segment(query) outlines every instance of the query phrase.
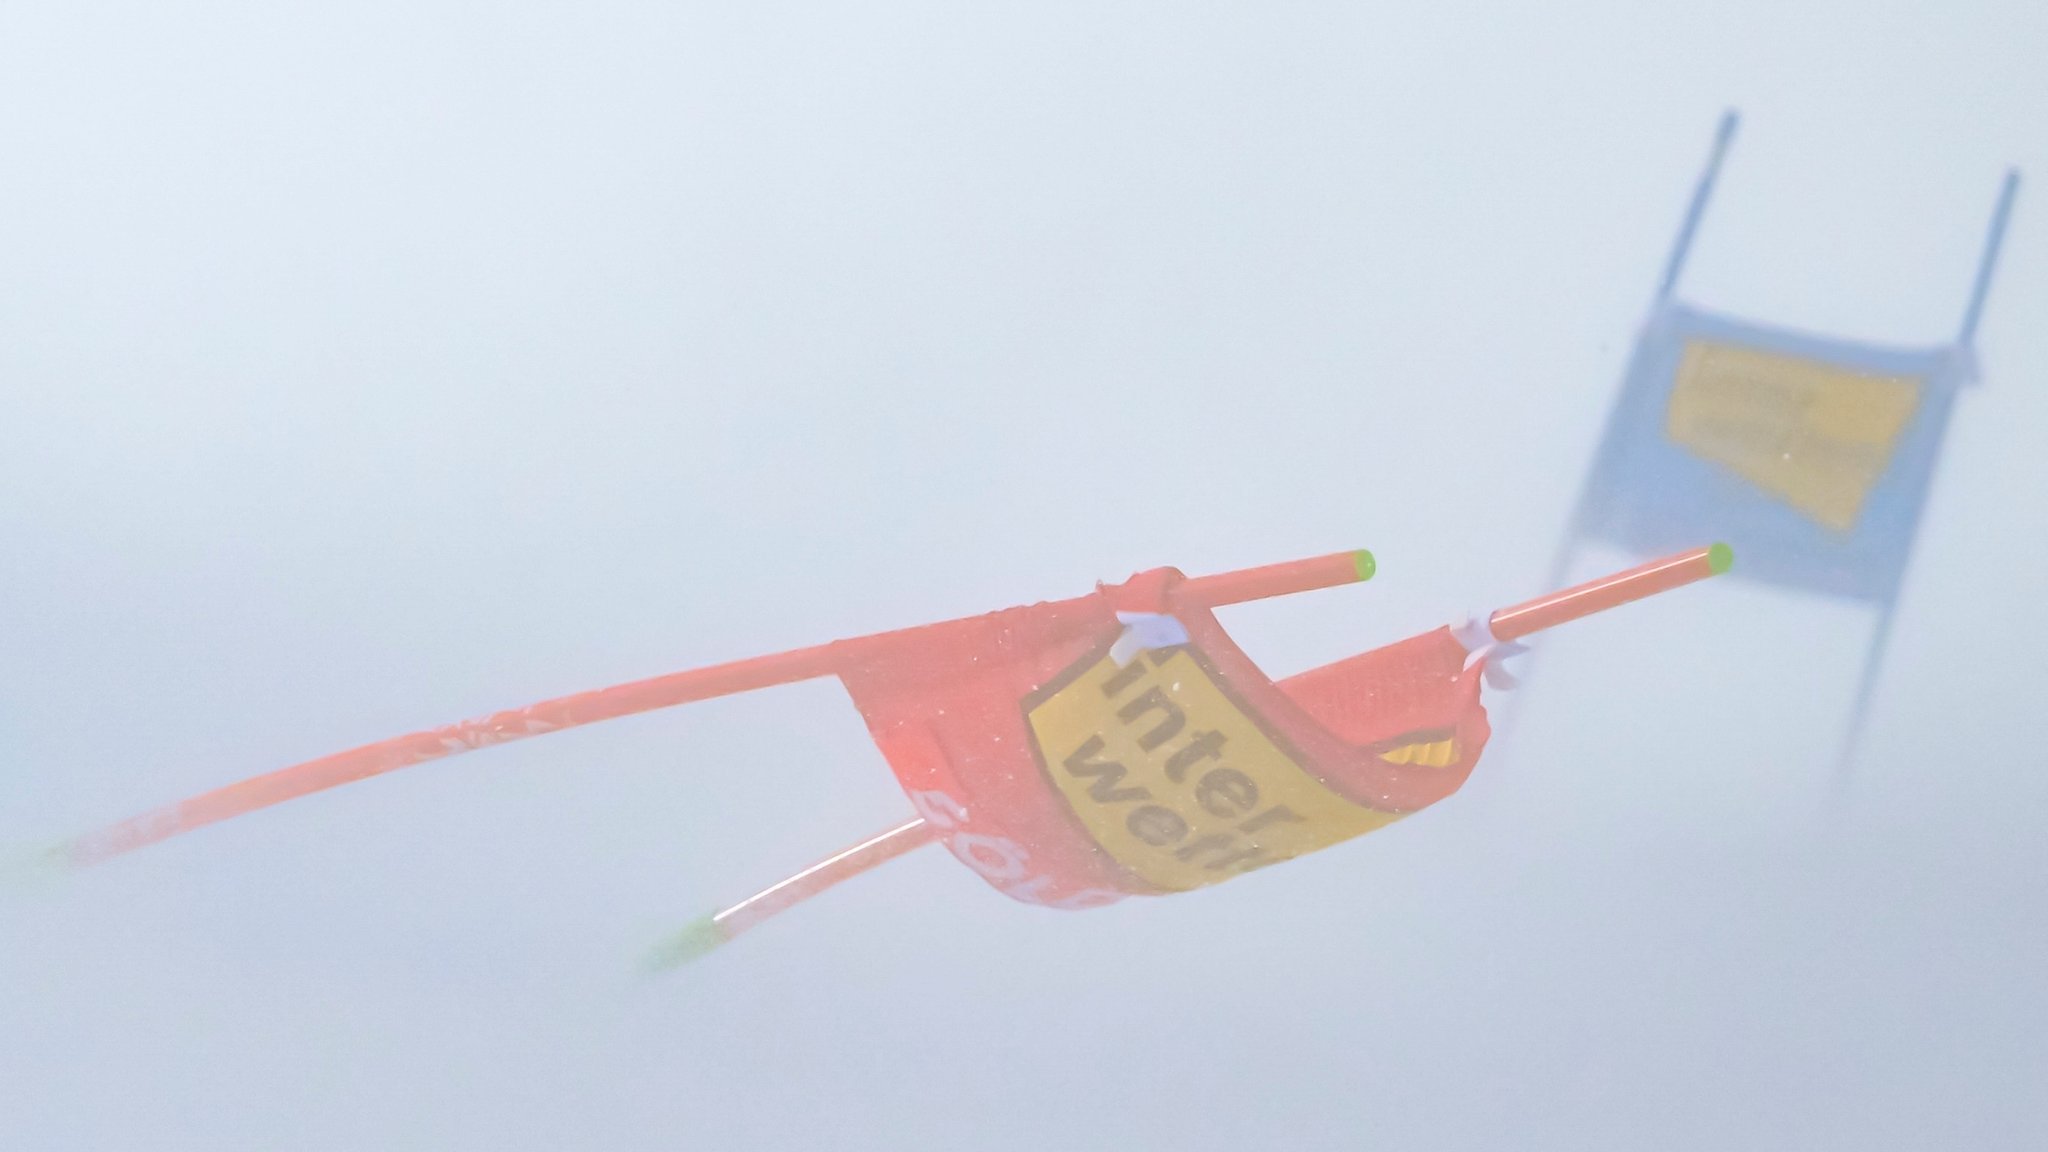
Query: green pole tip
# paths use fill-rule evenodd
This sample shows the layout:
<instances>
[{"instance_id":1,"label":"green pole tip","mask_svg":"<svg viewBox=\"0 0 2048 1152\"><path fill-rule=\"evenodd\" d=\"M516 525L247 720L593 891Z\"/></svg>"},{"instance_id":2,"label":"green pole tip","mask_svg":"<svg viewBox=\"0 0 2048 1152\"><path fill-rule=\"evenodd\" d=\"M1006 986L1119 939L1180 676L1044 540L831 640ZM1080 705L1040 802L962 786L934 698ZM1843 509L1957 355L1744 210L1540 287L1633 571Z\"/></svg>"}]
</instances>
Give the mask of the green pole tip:
<instances>
[{"instance_id":1,"label":"green pole tip","mask_svg":"<svg viewBox=\"0 0 2048 1152\"><path fill-rule=\"evenodd\" d=\"M0 860L0 890L22 891L47 885L54 882L68 870L68 863L62 845Z\"/></svg>"},{"instance_id":2,"label":"green pole tip","mask_svg":"<svg viewBox=\"0 0 2048 1152\"><path fill-rule=\"evenodd\" d=\"M1352 553L1356 580L1361 582L1370 580L1376 572L1376 559L1369 550L1359 549Z\"/></svg>"},{"instance_id":3,"label":"green pole tip","mask_svg":"<svg viewBox=\"0 0 2048 1152\"><path fill-rule=\"evenodd\" d=\"M651 975L674 969L697 959L721 946L730 939L711 915L706 914L651 950L642 963L643 972Z\"/></svg>"},{"instance_id":4,"label":"green pole tip","mask_svg":"<svg viewBox=\"0 0 2048 1152\"><path fill-rule=\"evenodd\" d=\"M1727 544L1718 542L1709 547L1708 556L1710 571L1717 576L1730 570L1734 561L1733 549Z\"/></svg>"}]
</instances>

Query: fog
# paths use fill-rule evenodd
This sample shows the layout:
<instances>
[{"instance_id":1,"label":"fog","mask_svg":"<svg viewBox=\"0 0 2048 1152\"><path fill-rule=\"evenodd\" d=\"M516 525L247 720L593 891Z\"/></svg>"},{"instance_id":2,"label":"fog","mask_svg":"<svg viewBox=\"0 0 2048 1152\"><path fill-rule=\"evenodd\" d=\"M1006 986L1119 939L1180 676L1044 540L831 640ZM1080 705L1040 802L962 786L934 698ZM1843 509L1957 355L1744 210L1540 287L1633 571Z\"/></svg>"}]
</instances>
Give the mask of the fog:
<instances>
[{"instance_id":1,"label":"fog","mask_svg":"<svg viewBox=\"0 0 2048 1152\"><path fill-rule=\"evenodd\" d=\"M1539 592L1722 109L1745 117L1680 290L1699 304L1819 332L1912 345L1953 334L2004 169L2048 175L2048 10L2037 4L1402 5L1397 4L9 4L0 25L0 843L26 849L230 781L388 735L679 668L1065 595L1160 564L1198 574L1365 546L1380 560L1372 583L1224 610L1222 620L1269 673L1282 676ZM2048 519L2048 243L2038 182L2023 189L1980 337L1983 383L1959 401L1855 773L1830 786L1872 614L1865 607L1725 578L1546 634L1528 685L1496 706L1497 737L1464 792L1387 830L1205 891L1076 914L1014 904L936 849L890 864L660 980L638 974L642 951L690 919L905 816L908 805L839 685L813 681L493 749L292 802L0 901L0 1145L25 1149L2024 1148L2048 1142L2048 779L2037 737ZM1629 560L1587 549L1582 576Z\"/></svg>"}]
</instances>

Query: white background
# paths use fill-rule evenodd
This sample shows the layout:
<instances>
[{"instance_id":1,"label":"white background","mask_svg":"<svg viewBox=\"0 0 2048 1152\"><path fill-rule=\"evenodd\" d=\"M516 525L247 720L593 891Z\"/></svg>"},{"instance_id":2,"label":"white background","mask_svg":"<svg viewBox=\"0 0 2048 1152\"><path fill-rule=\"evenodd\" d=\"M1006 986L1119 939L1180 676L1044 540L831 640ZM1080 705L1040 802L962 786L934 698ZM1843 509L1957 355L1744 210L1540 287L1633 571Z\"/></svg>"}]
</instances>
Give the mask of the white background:
<instances>
[{"instance_id":1,"label":"white background","mask_svg":"<svg viewBox=\"0 0 2048 1152\"><path fill-rule=\"evenodd\" d=\"M1683 287L1698 302L1845 336L1934 343L1953 332L2004 166L2048 174L2048 10L2037 4L1828 4L462 4L7 4L0 30L0 839L26 847L244 776L373 739L558 694L782 647L1074 593L1158 563L1200 573L1367 545L1382 561L1373 584L1231 611L1225 622L1279 676L1537 592L1720 110L1747 116ZM2048 373L2048 203L2025 190L1981 339L1986 383L1958 406L1859 775L1844 801L1826 787L1869 617L1855 608L1724 581L1562 631L1467 792L1384 833L1202 893L1071 915L1013 905L936 851L859 880L667 980L637 981L640 951L688 919L897 819L906 805L837 685L810 683L498 749L303 800L0 902L0 1146L25 1149L2027 1148L2048 1141L2048 851L2040 721Z\"/></svg>"}]
</instances>

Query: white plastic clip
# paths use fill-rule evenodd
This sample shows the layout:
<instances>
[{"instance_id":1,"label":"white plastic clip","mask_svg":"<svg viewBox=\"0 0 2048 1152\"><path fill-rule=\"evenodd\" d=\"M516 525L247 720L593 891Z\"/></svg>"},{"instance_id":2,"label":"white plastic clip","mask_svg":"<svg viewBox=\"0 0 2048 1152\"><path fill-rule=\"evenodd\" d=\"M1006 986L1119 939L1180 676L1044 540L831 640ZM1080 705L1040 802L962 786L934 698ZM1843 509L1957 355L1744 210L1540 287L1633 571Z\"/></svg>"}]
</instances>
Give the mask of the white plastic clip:
<instances>
[{"instance_id":1,"label":"white plastic clip","mask_svg":"<svg viewBox=\"0 0 2048 1152\"><path fill-rule=\"evenodd\" d=\"M1498 690L1510 690L1518 686L1519 680L1502 665L1505 660L1529 651L1527 646L1515 641L1501 641L1491 632L1490 615L1469 617L1463 624L1453 627L1452 634L1467 651L1466 670L1481 664L1485 684Z\"/></svg>"},{"instance_id":2,"label":"white plastic clip","mask_svg":"<svg viewBox=\"0 0 2048 1152\"><path fill-rule=\"evenodd\" d=\"M1119 667L1126 666L1143 651L1189 644L1190 637L1183 624L1171 615L1121 611L1116 613L1117 620L1126 627L1110 650L1111 659Z\"/></svg>"}]
</instances>

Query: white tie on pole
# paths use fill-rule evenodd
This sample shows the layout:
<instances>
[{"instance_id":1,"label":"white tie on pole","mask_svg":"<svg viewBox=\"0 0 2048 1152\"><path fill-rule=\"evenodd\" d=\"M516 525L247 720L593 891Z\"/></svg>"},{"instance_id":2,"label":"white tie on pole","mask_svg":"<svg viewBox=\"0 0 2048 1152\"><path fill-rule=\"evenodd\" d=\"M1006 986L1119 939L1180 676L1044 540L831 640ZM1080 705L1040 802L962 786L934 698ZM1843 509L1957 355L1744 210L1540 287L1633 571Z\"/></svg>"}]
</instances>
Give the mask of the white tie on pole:
<instances>
[{"instance_id":1,"label":"white tie on pole","mask_svg":"<svg viewBox=\"0 0 2048 1152\"><path fill-rule=\"evenodd\" d=\"M1171 615L1135 612L1116 612L1116 618L1126 628L1111 648L1110 655L1117 667L1126 666L1143 651L1190 644L1190 638L1184 625Z\"/></svg>"}]
</instances>

